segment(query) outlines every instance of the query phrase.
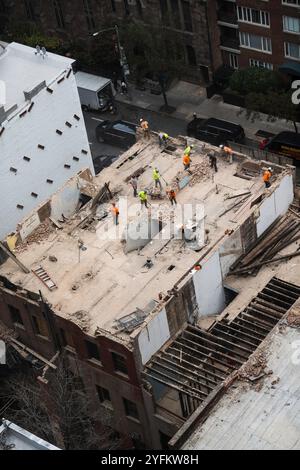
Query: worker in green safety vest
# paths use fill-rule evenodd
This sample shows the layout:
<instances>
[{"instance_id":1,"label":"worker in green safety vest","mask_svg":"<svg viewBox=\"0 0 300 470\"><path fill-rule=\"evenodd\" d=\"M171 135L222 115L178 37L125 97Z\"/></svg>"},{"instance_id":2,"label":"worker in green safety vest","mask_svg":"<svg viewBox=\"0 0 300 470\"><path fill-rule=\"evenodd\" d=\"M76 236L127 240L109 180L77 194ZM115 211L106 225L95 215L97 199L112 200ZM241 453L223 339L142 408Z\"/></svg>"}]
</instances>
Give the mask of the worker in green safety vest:
<instances>
[{"instance_id":1,"label":"worker in green safety vest","mask_svg":"<svg viewBox=\"0 0 300 470\"><path fill-rule=\"evenodd\" d=\"M141 203L141 206L142 208L144 204L146 208L148 208L148 204L147 200L148 198L147 193L148 192L143 190L139 192L138 195L140 199Z\"/></svg>"},{"instance_id":2,"label":"worker in green safety vest","mask_svg":"<svg viewBox=\"0 0 300 470\"><path fill-rule=\"evenodd\" d=\"M162 185L160 179L160 175L159 171L156 167L153 169L153 173L152 175L155 185L155 187L160 187L160 189L162 189Z\"/></svg>"}]
</instances>

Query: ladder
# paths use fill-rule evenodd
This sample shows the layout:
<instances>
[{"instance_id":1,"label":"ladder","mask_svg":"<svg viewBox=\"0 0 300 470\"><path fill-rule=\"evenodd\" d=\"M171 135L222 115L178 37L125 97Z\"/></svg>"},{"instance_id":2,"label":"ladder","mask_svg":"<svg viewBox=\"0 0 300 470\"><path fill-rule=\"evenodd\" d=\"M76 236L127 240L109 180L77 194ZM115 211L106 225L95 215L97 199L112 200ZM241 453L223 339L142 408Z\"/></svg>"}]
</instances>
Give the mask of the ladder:
<instances>
[{"instance_id":1,"label":"ladder","mask_svg":"<svg viewBox=\"0 0 300 470\"><path fill-rule=\"evenodd\" d=\"M50 291L57 289L57 286L47 273L42 266L38 266L34 269L32 269L32 271Z\"/></svg>"}]
</instances>

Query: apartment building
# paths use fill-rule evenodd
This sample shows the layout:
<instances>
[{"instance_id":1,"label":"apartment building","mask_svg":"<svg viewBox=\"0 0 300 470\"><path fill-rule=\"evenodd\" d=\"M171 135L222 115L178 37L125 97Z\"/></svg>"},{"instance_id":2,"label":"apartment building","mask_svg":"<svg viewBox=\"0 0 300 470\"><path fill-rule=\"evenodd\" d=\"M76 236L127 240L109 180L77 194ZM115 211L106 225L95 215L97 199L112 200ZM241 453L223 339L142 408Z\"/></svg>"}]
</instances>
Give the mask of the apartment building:
<instances>
[{"instance_id":1,"label":"apartment building","mask_svg":"<svg viewBox=\"0 0 300 470\"><path fill-rule=\"evenodd\" d=\"M182 152L186 144L185 139L173 139L171 149L160 149L155 136L148 142L140 141L94 179L87 170L73 177L48 202L48 216L38 208L21 222L15 233L17 240L14 257L0 251L0 336L23 357L39 361L38 374L45 380L50 379L47 370L54 367L60 354L67 353L71 370L82 379L88 398L92 416L99 416L99 409L110 415L112 428L149 448L162 449L202 402L199 398L206 396L216 380L208 378L205 389L185 367L188 362L196 369L199 364L208 361L212 337L204 346L201 339L190 336L185 341L186 329L198 328L198 322L221 313L234 296L244 304L241 286L228 289L226 277L231 266L286 211L293 200L293 170L274 165L272 187L266 191L261 178L263 163L249 160L242 156L231 164L220 159L218 172L213 175L206 154L211 147L193 139L188 142L194 143L193 176L182 172ZM168 199L152 200L149 211L137 204L129 182L133 175L139 175L139 188L152 188L152 166L158 167L164 181L176 185L178 209L173 207ZM111 202L117 200L120 211L120 224L115 226L111 212ZM75 208L64 221L57 222L57 214L65 213L65 206ZM184 233L177 217L184 212ZM234 362L229 358L228 367L234 368L241 360ZM236 212L238 196L245 193ZM147 223L151 224L151 233L147 229ZM32 220L40 222L33 226Z\"/></svg>"},{"instance_id":2,"label":"apartment building","mask_svg":"<svg viewBox=\"0 0 300 470\"><path fill-rule=\"evenodd\" d=\"M300 68L300 0L245 0L217 0L209 2L212 14L209 15L214 68L223 63L237 69L251 66L271 69L276 69L286 63L292 64L295 69Z\"/></svg>"},{"instance_id":3,"label":"apartment building","mask_svg":"<svg viewBox=\"0 0 300 470\"><path fill-rule=\"evenodd\" d=\"M5 48L0 50L0 78L1 82L0 111L0 143L1 161L0 192L1 196L0 211L0 240L15 230L17 224L35 208L44 202L84 167L88 167L93 172L93 164L74 73L72 67L74 60L12 42Z\"/></svg>"},{"instance_id":4,"label":"apartment building","mask_svg":"<svg viewBox=\"0 0 300 470\"><path fill-rule=\"evenodd\" d=\"M92 33L99 30L107 20L118 22L135 20L147 25L154 25L163 27L173 32L176 38L176 44L173 44L173 50L179 49L185 60L186 67L183 74L188 78L199 78L205 81L209 81L211 59L208 35L206 4L195 0L80 0L73 1L69 0L54 0L43 2L32 0L11 1L3 0L0 4L0 16L3 24L9 20L30 22L39 26L45 34L57 36L66 41L85 41L88 45Z\"/></svg>"}]
</instances>

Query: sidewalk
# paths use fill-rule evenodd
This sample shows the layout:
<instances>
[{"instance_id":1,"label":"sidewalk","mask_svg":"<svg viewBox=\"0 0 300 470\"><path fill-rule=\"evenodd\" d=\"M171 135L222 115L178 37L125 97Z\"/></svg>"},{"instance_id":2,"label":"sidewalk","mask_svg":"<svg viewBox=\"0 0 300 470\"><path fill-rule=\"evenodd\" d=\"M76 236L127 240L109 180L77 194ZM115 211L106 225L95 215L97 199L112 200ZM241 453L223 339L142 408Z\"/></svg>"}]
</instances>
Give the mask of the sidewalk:
<instances>
[{"instance_id":1,"label":"sidewalk","mask_svg":"<svg viewBox=\"0 0 300 470\"><path fill-rule=\"evenodd\" d=\"M164 102L162 94L158 95L152 94L148 91L142 91L135 89L134 85L129 84L128 91L128 95L117 94L116 101L128 104L139 108L146 109L189 122L192 118L195 112L199 118L213 117L237 123L239 123L245 130L247 137L259 140L255 133L260 130L276 134L285 130L295 132L293 123L287 123L285 120L279 119L274 122L270 122L267 115L260 114L260 118L253 121L246 118L246 113L244 109L224 103L221 96L217 95L210 99L206 99L206 93L205 88L184 81L180 81L167 92L168 103L177 109L171 114L161 113L160 109Z\"/></svg>"}]
</instances>

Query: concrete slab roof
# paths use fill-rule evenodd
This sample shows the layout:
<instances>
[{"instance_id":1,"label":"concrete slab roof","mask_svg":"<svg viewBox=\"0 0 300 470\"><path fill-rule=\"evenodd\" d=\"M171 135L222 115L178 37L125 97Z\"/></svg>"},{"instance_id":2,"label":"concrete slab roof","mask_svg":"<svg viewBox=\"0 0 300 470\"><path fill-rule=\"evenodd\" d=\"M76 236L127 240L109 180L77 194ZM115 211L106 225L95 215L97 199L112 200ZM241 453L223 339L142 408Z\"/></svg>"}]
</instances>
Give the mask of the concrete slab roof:
<instances>
[{"instance_id":1,"label":"concrete slab roof","mask_svg":"<svg viewBox=\"0 0 300 470\"><path fill-rule=\"evenodd\" d=\"M299 366L300 329L281 323L269 336L254 355L265 355L266 359L265 370L271 371L259 380L252 383L244 380L235 381L208 416L207 420L194 431L182 448L188 450L293 450L300 449L300 380L298 372ZM293 308L293 314L300 316L300 301Z\"/></svg>"},{"instance_id":2,"label":"concrete slab roof","mask_svg":"<svg viewBox=\"0 0 300 470\"><path fill-rule=\"evenodd\" d=\"M60 449L46 441L25 430L17 425L7 420L3 420L0 426L0 441L1 439L0 450L1 448L1 444L7 447L11 450L60 450Z\"/></svg>"},{"instance_id":3,"label":"concrete slab roof","mask_svg":"<svg viewBox=\"0 0 300 470\"><path fill-rule=\"evenodd\" d=\"M166 294L180 278L191 271L202 253L191 248L180 239L162 239L161 234L153 239L145 248L125 254L124 247L119 238L112 240L106 236L115 230L110 203L102 206L101 210L107 210L108 216L97 224L84 230L76 228L83 217L89 214L89 209L85 209L71 217L62 230L53 231L37 243L28 244L15 252L19 258L30 270L40 264L57 285L57 289L49 291L33 273L25 274L9 258L0 268L0 275L6 276L10 281L30 291L42 293L57 314L76 320L76 312L81 311L88 312L90 334L94 334L97 327L116 334L114 327L116 320L135 311L136 309L147 310L150 301L159 302L159 293ZM177 197L178 205L193 203L193 212L197 204L203 205L205 228L209 230L206 248L214 247L225 234L226 229L234 230L256 207L250 208L250 200L266 193L261 176L255 176L249 180L235 176L237 171L237 163L229 164L220 158L218 173L212 172L206 154L207 150L203 150L199 141L194 148L192 167L194 180L178 192ZM177 176L183 180L182 161L184 142L177 141L173 151L166 153L159 148L156 141L152 140L148 143L140 141L111 166L103 171L94 180L100 188L105 182L110 182L112 191L116 194L115 198L121 209L121 198L127 198L129 215L128 220L134 222L140 213L146 214L146 208L141 209L139 204L134 214L130 215L138 200L133 197L132 189L128 182L129 176L142 169L142 173L138 179L139 189L153 188L152 167L156 166L160 170L164 191ZM173 217L172 207L166 195L163 200L151 200L150 216L160 209L165 215L167 220ZM248 205L242 204L236 213L230 210L222 215L237 199L227 200L227 195L236 195L249 190ZM120 218L119 237L127 222L121 210ZM151 257L153 264L150 270L145 268L146 259ZM86 251L79 251L78 240L84 245ZM55 257L57 262L50 261L49 256Z\"/></svg>"},{"instance_id":4,"label":"concrete slab roof","mask_svg":"<svg viewBox=\"0 0 300 470\"><path fill-rule=\"evenodd\" d=\"M46 81L46 86L55 79L68 68L70 67L74 60L69 58L48 52L45 58L38 54L35 54L35 49L18 43L10 43L0 55L0 79L5 85L5 103L3 103L6 110L15 105L19 106L25 102L24 91L30 91L39 85L42 81Z\"/></svg>"}]
</instances>

